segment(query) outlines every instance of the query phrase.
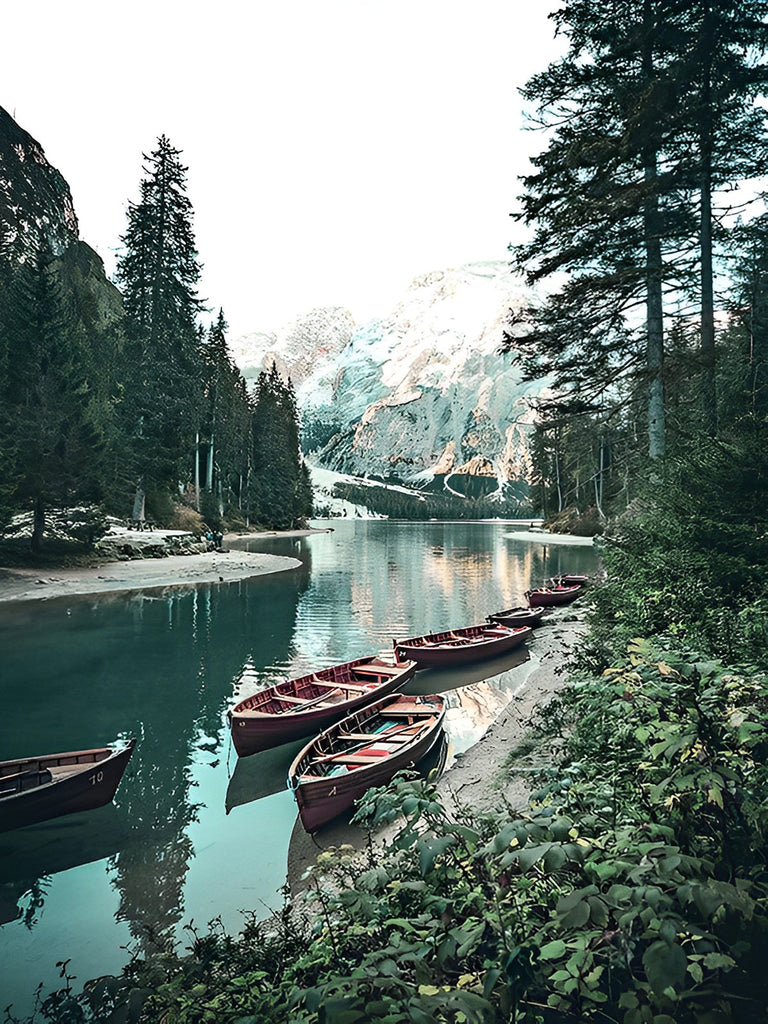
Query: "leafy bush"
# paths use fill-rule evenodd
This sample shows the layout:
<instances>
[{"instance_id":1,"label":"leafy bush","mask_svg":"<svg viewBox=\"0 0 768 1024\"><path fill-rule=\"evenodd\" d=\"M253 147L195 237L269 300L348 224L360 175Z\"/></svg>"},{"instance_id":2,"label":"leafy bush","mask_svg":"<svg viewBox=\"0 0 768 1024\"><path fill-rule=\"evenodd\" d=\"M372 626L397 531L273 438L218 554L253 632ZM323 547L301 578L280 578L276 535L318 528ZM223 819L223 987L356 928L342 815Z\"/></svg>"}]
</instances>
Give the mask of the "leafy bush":
<instances>
[{"instance_id":1,"label":"leafy bush","mask_svg":"<svg viewBox=\"0 0 768 1024\"><path fill-rule=\"evenodd\" d=\"M633 636L668 635L673 641L709 652L732 663L752 661L763 656L768 635L768 597L764 567L768 562L768 449L761 435L746 434L731 442L710 440L705 445L692 443L680 457L669 462L664 479L654 477L637 503L606 533L603 557L608 580L593 592L590 636L584 651L584 664L598 671L607 666Z\"/></svg>"}]
</instances>

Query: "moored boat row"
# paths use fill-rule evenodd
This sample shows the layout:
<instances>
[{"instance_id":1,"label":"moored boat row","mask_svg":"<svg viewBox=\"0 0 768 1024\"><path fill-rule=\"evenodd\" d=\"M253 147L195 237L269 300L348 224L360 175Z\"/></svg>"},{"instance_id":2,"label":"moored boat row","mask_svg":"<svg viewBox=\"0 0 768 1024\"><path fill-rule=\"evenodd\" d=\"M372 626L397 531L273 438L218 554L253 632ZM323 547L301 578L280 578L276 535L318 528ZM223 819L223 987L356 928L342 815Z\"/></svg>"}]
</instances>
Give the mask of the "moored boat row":
<instances>
[{"instance_id":1,"label":"moored boat row","mask_svg":"<svg viewBox=\"0 0 768 1024\"><path fill-rule=\"evenodd\" d=\"M305 830L312 832L351 806L369 787L386 783L402 768L414 766L434 745L444 726L445 700L438 694L416 697L399 692L418 669L461 665L501 655L525 644L541 621L546 608L575 600L587 582L587 577L564 576L551 579L549 585L528 592L529 607L510 608L487 616L487 622L394 640L391 660L385 654L363 658L281 682L239 702L228 713L233 743L239 756L244 757L306 735L315 734L295 756L288 777Z\"/></svg>"},{"instance_id":2,"label":"moored boat row","mask_svg":"<svg viewBox=\"0 0 768 1024\"><path fill-rule=\"evenodd\" d=\"M296 740L311 737L294 759L289 775L303 824L310 832L346 809L371 786L383 784L402 768L414 765L429 752L442 732L446 702L440 695L412 696L401 692L418 669L462 665L506 654L526 643L548 607L573 601L588 581L586 577L565 575L551 579L548 586L528 591L529 606L506 609L487 616L486 622L395 640L391 652L361 658L282 681L240 701L228 713L232 742L240 758ZM135 740L112 746L35 756L21 760L0 762L0 832L105 805L113 799L134 750Z\"/></svg>"}]
</instances>

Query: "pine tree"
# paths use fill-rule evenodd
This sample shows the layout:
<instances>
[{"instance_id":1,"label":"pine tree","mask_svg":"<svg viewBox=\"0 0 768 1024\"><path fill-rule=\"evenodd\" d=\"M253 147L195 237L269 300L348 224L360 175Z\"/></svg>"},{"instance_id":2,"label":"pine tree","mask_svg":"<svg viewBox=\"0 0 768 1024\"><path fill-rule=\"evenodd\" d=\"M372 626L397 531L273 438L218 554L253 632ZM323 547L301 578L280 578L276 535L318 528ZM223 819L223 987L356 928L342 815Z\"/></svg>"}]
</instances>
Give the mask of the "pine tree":
<instances>
[{"instance_id":1,"label":"pine tree","mask_svg":"<svg viewBox=\"0 0 768 1024\"><path fill-rule=\"evenodd\" d=\"M711 435L717 434L717 410L715 346L714 248L721 220L732 208L735 200L727 193L735 184L763 175L766 139L766 113L759 101L768 86L768 69L764 60L768 44L768 2L764 0L696 0L682 4L677 19L680 35L677 45L677 58L671 69L677 88L674 160L680 165L680 177L689 176L689 186L697 195L700 310L701 406L704 430Z\"/></svg>"},{"instance_id":2,"label":"pine tree","mask_svg":"<svg viewBox=\"0 0 768 1024\"><path fill-rule=\"evenodd\" d=\"M521 219L537 227L533 240L517 249L518 262L533 284L560 272L569 275L564 287L537 311L525 362L529 377L553 371L556 385L578 394L577 406L625 402L645 391L650 456L664 455L666 430L663 382L664 295L679 300L695 291L694 269L698 263L705 393L709 395L704 423L712 429L714 400L711 385L713 371L711 282L712 190L754 171L755 139L761 137L763 115L751 105L765 75L755 60L764 51L764 2L750 0L718 6L707 0L692 5L682 0L617 0L597 6L584 0L568 0L554 16L559 30L570 38L569 55L530 81L523 94L538 105L540 123L551 132L548 148L537 160L538 172L525 178ZM527 346L511 329L507 347ZM752 25L754 46L747 47L744 25ZM640 326L640 305L645 305L645 323Z\"/></svg>"},{"instance_id":3,"label":"pine tree","mask_svg":"<svg viewBox=\"0 0 768 1024\"><path fill-rule=\"evenodd\" d=\"M286 529L299 525L311 514L308 472L304 469L299 448L299 427L295 394L291 381L283 384L274 362L268 372L262 371L257 381L253 419L253 469L256 480L258 508L256 515L260 522L278 529Z\"/></svg>"},{"instance_id":4,"label":"pine tree","mask_svg":"<svg viewBox=\"0 0 768 1024\"><path fill-rule=\"evenodd\" d=\"M208 493L216 496L217 516L222 517L227 503L236 502L240 513L244 513L243 500L248 472L248 452L252 409L245 382L230 355L226 340L227 324L221 309L216 320L211 326L201 346L205 403L201 437L202 462L200 476Z\"/></svg>"},{"instance_id":5,"label":"pine tree","mask_svg":"<svg viewBox=\"0 0 768 1024\"><path fill-rule=\"evenodd\" d=\"M3 307L2 334L5 340L6 362L3 399L2 436L0 448L14 460L12 505L33 509L32 550L41 550L48 509L98 499L101 491L100 458L104 442L96 427L89 404L83 357L77 342L75 321L64 302L50 256L40 251L17 268L7 289L8 303Z\"/></svg>"},{"instance_id":6,"label":"pine tree","mask_svg":"<svg viewBox=\"0 0 768 1024\"><path fill-rule=\"evenodd\" d=\"M123 413L131 449L130 468L135 481L134 519L143 519L145 494L154 489L166 490L189 475L195 434L200 418L201 384L196 318L202 306L196 291L200 273L192 225L192 207L186 193L186 169L179 160L180 152L162 135L155 150L145 160L139 201L129 205L127 230L122 239L124 250L118 262L118 279L123 288L128 336L124 409Z\"/></svg>"}]
</instances>

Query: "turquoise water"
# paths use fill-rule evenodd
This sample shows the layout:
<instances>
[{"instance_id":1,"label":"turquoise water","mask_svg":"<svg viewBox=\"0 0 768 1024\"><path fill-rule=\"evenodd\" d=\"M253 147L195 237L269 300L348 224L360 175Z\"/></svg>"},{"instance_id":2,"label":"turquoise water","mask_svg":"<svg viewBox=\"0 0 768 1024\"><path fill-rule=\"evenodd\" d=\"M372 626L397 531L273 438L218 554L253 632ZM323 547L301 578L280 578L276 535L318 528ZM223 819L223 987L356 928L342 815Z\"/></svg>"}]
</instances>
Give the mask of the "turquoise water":
<instances>
[{"instance_id":1,"label":"turquoise water","mask_svg":"<svg viewBox=\"0 0 768 1024\"><path fill-rule=\"evenodd\" d=\"M139 741L113 806L0 835L0 1009L13 1002L16 1014L29 1012L39 982L47 989L60 984L56 962L67 959L77 987L88 978L120 970L132 951L153 950L169 936L184 944L187 923L202 928L217 916L231 932L240 930L246 910L264 916L279 905L296 810L284 778L300 742L237 762L226 725L226 710L237 699L280 678L392 647L392 638L483 621L487 613L523 602L525 589L560 571L593 572L597 557L590 547L551 546L514 539L507 523L401 523L335 520L332 532L301 538L266 539L241 545L301 559L301 569L233 584L0 606L0 756L5 759L51 751L96 746L132 735ZM413 692L449 692L448 731L453 754L475 741L525 677L527 652L489 668L417 673Z\"/></svg>"}]
</instances>

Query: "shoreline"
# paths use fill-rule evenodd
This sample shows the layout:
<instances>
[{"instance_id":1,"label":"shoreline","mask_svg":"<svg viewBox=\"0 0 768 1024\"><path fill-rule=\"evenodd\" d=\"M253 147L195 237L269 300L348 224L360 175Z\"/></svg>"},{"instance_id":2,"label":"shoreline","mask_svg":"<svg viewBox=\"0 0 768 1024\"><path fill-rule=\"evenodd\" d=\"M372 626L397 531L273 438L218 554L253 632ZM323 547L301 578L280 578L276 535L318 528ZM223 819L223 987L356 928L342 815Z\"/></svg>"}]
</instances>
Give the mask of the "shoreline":
<instances>
[{"instance_id":1,"label":"shoreline","mask_svg":"<svg viewBox=\"0 0 768 1024\"><path fill-rule=\"evenodd\" d=\"M0 603L23 602L119 593L128 591L179 588L201 584L230 583L278 572L294 570L302 564L299 559L267 553L233 549L187 554L173 554L160 558L150 557L121 560L106 560L90 567L61 568L17 567L0 568ZM225 542L245 541L260 538L306 536L327 531L318 529L226 535ZM157 530L153 537L159 538L164 535Z\"/></svg>"}]
</instances>

